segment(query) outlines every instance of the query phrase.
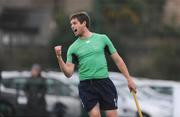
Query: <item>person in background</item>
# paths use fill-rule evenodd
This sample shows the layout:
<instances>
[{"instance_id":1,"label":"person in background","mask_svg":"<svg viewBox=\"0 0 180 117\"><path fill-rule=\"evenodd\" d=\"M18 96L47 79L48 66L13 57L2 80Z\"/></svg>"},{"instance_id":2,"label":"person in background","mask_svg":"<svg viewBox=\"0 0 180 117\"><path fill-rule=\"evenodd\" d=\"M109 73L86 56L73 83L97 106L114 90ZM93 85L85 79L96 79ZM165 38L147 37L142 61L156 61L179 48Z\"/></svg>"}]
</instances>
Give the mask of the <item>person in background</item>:
<instances>
[{"instance_id":1,"label":"person in background","mask_svg":"<svg viewBox=\"0 0 180 117\"><path fill-rule=\"evenodd\" d=\"M46 110L46 102L45 98L46 90L47 90L45 78L42 77L41 72L42 70L40 65L38 64L33 64L31 70L31 77L28 79L26 84L25 85L24 89L26 93L27 99L28 99L25 113L26 113L26 116L37 117L44 117L48 116L48 114Z\"/></svg>"},{"instance_id":2,"label":"person in background","mask_svg":"<svg viewBox=\"0 0 180 117\"><path fill-rule=\"evenodd\" d=\"M0 80L2 78L1 73L1 69L0 72Z\"/></svg>"}]
</instances>

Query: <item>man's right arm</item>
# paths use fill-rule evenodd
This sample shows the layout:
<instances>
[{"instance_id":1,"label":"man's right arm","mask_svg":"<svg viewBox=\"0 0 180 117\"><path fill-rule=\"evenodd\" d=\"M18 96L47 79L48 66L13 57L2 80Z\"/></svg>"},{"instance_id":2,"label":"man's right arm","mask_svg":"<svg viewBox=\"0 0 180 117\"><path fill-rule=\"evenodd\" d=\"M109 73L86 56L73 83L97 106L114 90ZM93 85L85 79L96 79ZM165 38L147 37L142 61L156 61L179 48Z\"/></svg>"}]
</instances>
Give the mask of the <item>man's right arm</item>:
<instances>
[{"instance_id":1,"label":"man's right arm","mask_svg":"<svg viewBox=\"0 0 180 117\"><path fill-rule=\"evenodd\" d=\"M75 65L74 64L69 62L65 63L61 56L59 57L58 55L57 57L59 65L59 66L61 70L65 75L66 77L70 78L72 75L74 71L74 67Z\"/></svg>"},{"instance_id":2,"label":"man's right arm","mask_svg":"<svg viewBox=\"0 0 180 117\"><path fill-rule=\"evenodd\" d=\"M61 71L65 74L65 76L69 78L70 77L71 77L74 71L74 67L75 65L74 64L69 62L65 63L63 59L62 60L61 51L61 46L57 46L54 48L55 50L58 61L59 66Z\"/></svg>"}]
</instances>

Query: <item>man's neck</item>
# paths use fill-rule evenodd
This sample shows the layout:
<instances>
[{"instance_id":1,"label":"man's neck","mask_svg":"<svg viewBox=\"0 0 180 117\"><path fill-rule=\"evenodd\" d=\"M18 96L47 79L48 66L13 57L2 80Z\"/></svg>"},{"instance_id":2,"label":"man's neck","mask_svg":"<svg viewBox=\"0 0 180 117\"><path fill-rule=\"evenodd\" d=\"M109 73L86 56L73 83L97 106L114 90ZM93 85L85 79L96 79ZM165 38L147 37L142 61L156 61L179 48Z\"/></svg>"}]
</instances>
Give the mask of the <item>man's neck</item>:
<instances>
[{"instance_id":1,"label":"man's neck","mask_svg":"<svg viewBox=\"0 0 180 117\"><path fill-rule=\"evenodd\" d=\"M92 32L90 32L87 28L81 36L78 36L82 39L87 38L92 36Z\"/></svg>"}]
</instances>

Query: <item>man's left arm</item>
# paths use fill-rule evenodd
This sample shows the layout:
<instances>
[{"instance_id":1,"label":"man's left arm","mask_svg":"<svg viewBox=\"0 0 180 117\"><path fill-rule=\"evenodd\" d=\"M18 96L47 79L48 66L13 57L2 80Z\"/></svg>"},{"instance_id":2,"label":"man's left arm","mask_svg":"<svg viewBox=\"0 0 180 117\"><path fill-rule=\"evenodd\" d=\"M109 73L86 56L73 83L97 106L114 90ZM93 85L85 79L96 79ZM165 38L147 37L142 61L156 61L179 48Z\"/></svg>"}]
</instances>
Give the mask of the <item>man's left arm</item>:
<instances>
[{"instance_id":1,"label":"man's left arm","mask_svg":"<svg viewBox=\"0 0 180 117\"><path fill-rule=\"evenodd\" d=\"M133 90L135 93L136 91L136 86L133 80L129 74L127 67L123 60L118 53L119 52L114 52L111 56L111 57L115 63L118 68L122 73L124 75L128 82L128 86L131 92Z\"/></svg>"}]
</instances>

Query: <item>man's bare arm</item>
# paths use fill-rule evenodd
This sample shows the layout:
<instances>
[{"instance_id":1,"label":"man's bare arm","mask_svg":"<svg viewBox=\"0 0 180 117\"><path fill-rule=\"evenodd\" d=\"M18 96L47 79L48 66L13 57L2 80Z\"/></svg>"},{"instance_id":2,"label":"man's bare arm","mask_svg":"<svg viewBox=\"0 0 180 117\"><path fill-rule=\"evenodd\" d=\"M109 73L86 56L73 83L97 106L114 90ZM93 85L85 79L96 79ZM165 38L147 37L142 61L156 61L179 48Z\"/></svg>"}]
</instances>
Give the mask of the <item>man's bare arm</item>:
<instances>
[{"instance_id":1,"label":"man's bare arm","mask_svg":"<svg viewBox=\"0 0 180 117\"><path fill-rule=\"evenodd\" d=\"M128 82L128 86L130 90L132 90L136 92L136 86L134 82L130 76L127 68L126 65L123 60L117 52L116 52L111 55L111 56L113 60L118 68L122 73L124 75Z\"/></svg>"},{"instance_id":2,"label":"man's bare arm","mask_svg":"<svg viewBox=\"0 0 180 117\"><path fill-rule=\"evenodd\" d=\"M61 70L65 75L66 77L70 78L72 75L74 71L74 66L76 66L72 63L65 63L62 58L63 57L57 57L59 65L59 66Z\"/></svg>"},{"instance_id":3,"label":"man's bare arm","mask_svg":"<svg viewBox=\"0 0 180 117\"><path fill-rule=\"evenodd\" d=\"M55 50L58 61L59 66L61 71L65 74L65 76L69 78L70 77L71 77L74 71L74 66L76 66L72 63L67 62L69 63L65 63L61 55L61 48L63 47L59 46L57 46L54 48Z\"/></svg>"}]
</instances>

